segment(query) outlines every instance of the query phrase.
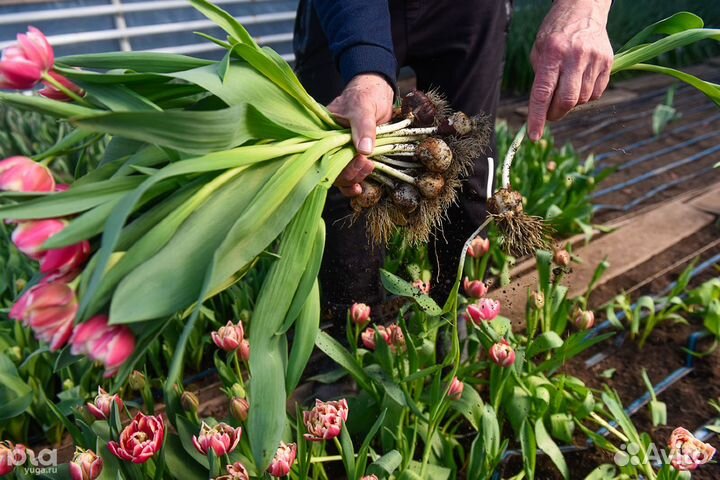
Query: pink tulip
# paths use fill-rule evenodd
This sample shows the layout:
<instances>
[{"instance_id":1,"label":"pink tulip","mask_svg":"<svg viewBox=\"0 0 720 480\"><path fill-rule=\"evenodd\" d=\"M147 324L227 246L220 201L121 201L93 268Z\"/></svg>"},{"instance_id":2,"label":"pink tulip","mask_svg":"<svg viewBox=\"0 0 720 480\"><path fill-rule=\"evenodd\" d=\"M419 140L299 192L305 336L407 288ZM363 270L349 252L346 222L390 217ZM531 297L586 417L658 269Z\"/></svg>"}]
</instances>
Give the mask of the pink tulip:
<instances>
[{"instance_id":1,"label":"pink tulip","mask_svg":"<svg viewBox=\"0 0 720 480\"><path fill-rule=\"evenodd\" d=\"M692 433L682 427L678 427L672 433L670 437L669 442L671 465L678 471L691 471L708 462L712 459L716 451L714 447L695 438Z\"/></svg>"},{"instance_id":2,"label":"pink tulip","mask_svg":"<svg viewBox=\"0 0 720 480\"><path fill-rule=\"evenodd\" d=\"M206 455L211 449L219 458L234 451L240 440L242 431L240 427L234 428L224 423L220 423L212 427L203 422L198 436L193 436L192 442L195 447L201 454Z\"/></svg>"},{"instance_id":3,"label":"pink tulip","mask_svg":"<svg viewBox=\"0 0 720 480\"><path fill-rule=\"evenodd\" d=\"M241 343L239 348L238 351L239 354L241 359L246 362L249 362L250 356L250 345L248 340L244 339Z\"/></svg>"},{"instance_id":4,"label":"pink tulip","mask_svg":"<svg viewBox=\"0 0 720 480\"><path fill-rule=\"evenodd\" d=\"M471 280L467 277L465 277L463 283L463 287L465 292L468 297L480 299L487 294L488 290L487 286L483 282L479 280Z\"/></svg>"},{"instance_id":5,"label":"pink tulip","mask_svg":"<svg viewBox=\"0 0 720 480\"><path fill-rule=\"evenodd\" d=\"M363 303L354 303L350 310L350 316L353 322L361 327L365 325L370 321L371 309L369 306Z\"/></svg>"},{"instance_id":6,"label":"pink tulip","mask_svg":"<svg viewBox=\"0 0 720 480\"><path fill-rule=\"evenodd\" d=\"M70 185L68 184L56 184L55 191L55 192L59 193L67 191L70 189Z\"/></svg>"},{"instance_id":7,"label":"pink tulip","mask_svg":"<svg viewBox=\"0 0 720 480\"><path fill-rule=\"evenodd\" d=\"M17 156L13 156L0 161L0 191L29 192L53 192L56 186L54 178L47 167L27 157Z\"/></svg>"},{"instance_id":8,"label":"pink tulip","mask_svg":"<svg viewBox=\"0 0 720 480\"><path fill-rule=\"evenodd\" d=\"M0 441L0 477L9 474L14 471L15 467L19 464L18 460L24 459L24 456L20 455L15 455L21 451L24 452L24 447L21 445L15 445L9 441Z\"/></svg>"},{"instance_id":9,"label":"pink tulip","mask_svg":"<svg viewBox=\"0 0 720 480\"><path fill-rule=\"evenodd\" d=\"M86 239L76 244L56 249L51 249L46 251L40 260L40 272L46 274L63 274L82 267L90 256L91 250L90 244Z\"/></svg>"},{"instance_id":10,"label":"pink tulip","mask_svg":"<svg viewBox=\"0 0 720 480\"><path fill-rule=\"evenodd\" d=\"M73 288L65 283L57 281L50 283L41 283L32 287L21 296L12 308L9 315L10 318L21 321L26 326L30 327L38 340L48 343L51 351L55 351L63 347L71 336L79 305Z\"/></svg>"},{"instance_id":11,"label":"pink tulip","mask_svg":"<svg viewBox=\"0 0 720 480\"><path fill-rule=\"evenodd\" d=\"M574 325L580 330L586 330L592 328L595 322L595 317L593 311L579 309L576 313L573 320Z\"/></svg>"},{"instance_id":12,"label":"pink tulip","mask_svg":"<svg viewBox=\"0 0 720 480\"><path fill-rule=\"evenodd\" d=\"M467 315L474 323L479 325L482 322L489 322L495 319L500 313L500 302L489 298L484 298L474 304L468 305L466 311Z\"/></svg>"},{"instance_id":13,"label":"pink tulip","mask_svg":"<svg viewBox=\"0 0 720 480\"><path fill-rule=\"evenodd\" d=\"M375 329L371 328L368 328L362 332L361 337L362 342L365 348L369 350L374 351L376 347L375 336Z\"/></svg>"},{"instance_id":14,"label":"pink tulip","mask_svg":"<svg viewBox=\"0 0 720 480\"><path fill-rule=\"evenodd\" d=\"M360 479L363 480L379 480L377 476L373 474L371 475L364 476Z\"/></svg>"},{"instance_id":15,"label":"pink tulip","mask_svg":"<svg viewBox=\"0 0 720 480\"><path fill-rule=\"evenodd\" d=\"M70 475L72 480L96 480L100 475L103 468L103 459L91 450L87 450L77 447L73 457L73 459L69 465Z\"/></svg>"},{"instance_id":16,"label":"pink tulip","mask_svg":"<svg viewBox=\"0 0 720 480\"><path fill-rule=\"evenodd\" d=\"M114 375L132 354L135 348L135 339L133 333L128 327L121 325L109 325L107 315L98 315L77 327L70 341L72 347L70 352L74 355L87 355L91 360L101 362L105 367L105 377L108 378Z\"/></svg>"},{"instance_id":17,"label":"pink tulip","mask_svg":"<svg viewBox=\"0 0 720 480\"><path fill-rule=\"evenodd\" d=\"M430 291L430 284L429 282L425 282L419 279L415 280L412 284L413 287L419 290L422 294L429 295Z\"/></svg>"},{"instance_id":18,"label":"pink tulip","mask_svg":"<svg viewBox=\"0 0 720 480\"><path fill-rule=\"evenodd\" d=\"M468 248L467 254L471 257L475 258L479 258L488 253L490 249L490 243L489 239L484 239L481 237L475 237Z\"/></svg>"},{"instance_id":19,"label":"pink tulip","mask_svg":"<svg viewBox=\"0 0 720 480\"><path fill-rule=\"evenodd\" d=\"M314 442L334 439L340 434L344 424L347 420L349 411L347 402L344 398L338 401L323 402L318 399L314 408L310 411L304 412L304 422L308 433L304 435L307 440Z\"/></svg>"},{"instance_id":20,"label":"pink tulip","mask_svg":"<svg viewBox=\"0 0 720 480\"><path fill-rule=\"evenodd\" d=\"M55 87L52 83L47 82L43 82L45 87L38 92L42 96L53 100L66 102L73 100L67 96L64 92ZM82 89L65 77L55 72L52 71L47 74L50 76L68 90L82 96Z\"/></svg>"},{"instance_id":21,"label":"pink tulip","mask_svg":"<svg viewBox=\"0 0 720 480\"><path fill-rule=\"evenodd\" d=\"M237 462L231 465L227 465L226 468L228 474L217 478L216 480L250 480L249 474L243 463Z\"/></svg>"},{"instance_id":22,"label":"pink tulip","mask_svg":"<svg viewBox=\"0 0 720 480\"><path fill-rule=\"evenodd\" d=\"M387 326L384 330L383 335L387 344L388 344L393 352L398 351L404 351L406 347L406 341L404 335L400 326L395 324Z\"/></svg>"},{"instance_id":23,"label":"pink tulip","mask_svg":"<svg viewBox=\"0 0 720 480\"><path fill-rule=\"evenodd\" d=\"M54 52L46 37L37 29L29 26L27 34L17 34L17 44L6 48L3 52L0 62L0 88L8 88L22 90L32 89L53 66L54 62Z\"/></svg>"},{"instance_id":24,"label":"pink tulip","mask_svg":"<svg viewBox=\"0 0 720 480\"><path fill-rule=\"evenodd\" d=\"M232 321L228 321L226 325L211 333L211 337L213 341L218 347L227 352L233 352L239 348L244 339L244 329L241 321L234 325Z\"/></svg>"},{"instance_id":25,"label":"pink tulip","mask_svg":"<svg viewBox=\"0 0 720 480\"><path fill-rule=\"evenodd\" d=\"M463 391L465 386L463 382L458 379L457 377L453 377L448 393L448 397L453 400L459 400L462 396Z\"/></svg>"},{"instance_id":26,"label":"pink tulip","mask_svg":"<svg viewBox=\"0 0 720 480\"><path fill-rule=\"evenodd\" d=\"M286 444L282 441L268 469L269 474L274 477L283 477L288 476L296 458L297 452L297 447L296 443Z\"/></svg>"},{"instance_id":27,"label":"pink tulip","mask_svg":"<svg viewBox=\"0 0 720 480\"><path fill-rule=\"evenodd\" d=\"M506 368L511 366L514 364L516 356L514 351L508 342L504 338L500 342L496 343L490 348L489 355L492 361L501 367Z\"/></svg>"},{"instance_id":28,"label":"pink tulip","mask_svg":"<svg viewBox=\"0 0 720 480\"><path fill-rule=\"evenodd\" d=\"M43 256L45 252L42 247L51 237L60 232L69 224L66 221L58 219L48 219L46 220L40 220L19 222L12 234L11 238L16 247L24 254L35 260L40 260Z\"/></svg>"},{"instance_id":29,"label":"pink tulip","mask_svg":"<svg viewBox=\"0 0 720 480\"><path fill-rule=\"evenodd\" d=\"M163 420L161 416L147 416L139 412L131 423L122 431L119 442L111 441L108 444L108 448L111 453L122 460L129 461L136 464L142 464L146 462L150 459L162 449L165 435L165 428Z\"/></svg>"},{"instance_id":30,"label":"pink tulip","mask_svg":"<svg viewBox=\"0 0 720 480\"><path fill-rule=\"evenodd\" d=\"M93 403L88 403L87 406L88 411L98 420L109 420L112 410L113 403L116 403L120 412L124 408L124 404L120 396L116 394L112 395L108 394L105 390L98 386L98 394L95 398Z\"/></svg>"}]
</instances>

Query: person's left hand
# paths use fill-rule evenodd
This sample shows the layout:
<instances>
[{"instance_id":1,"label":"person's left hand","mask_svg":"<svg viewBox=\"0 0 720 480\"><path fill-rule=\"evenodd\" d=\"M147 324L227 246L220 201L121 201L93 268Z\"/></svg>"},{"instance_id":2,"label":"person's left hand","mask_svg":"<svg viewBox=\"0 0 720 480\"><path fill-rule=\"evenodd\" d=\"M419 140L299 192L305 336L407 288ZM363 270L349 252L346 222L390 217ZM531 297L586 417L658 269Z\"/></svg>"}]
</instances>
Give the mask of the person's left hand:
<instances>
[{"instance_id":1,"label":"person's left hand","mask_svg":"<svg viewBox=\"0 0 720 480\"><path fill-rule=\"evenodd\" d=\"M606 29L607 17L612 0L556 0L541 26L530 57L535 73L535 79L531 90L528 115L528 128L530 140L536 141L541 138L547 120L553 121L561 118L575 107L599 98L607 87L613 62L613 52Z\"/></svg>"}]
</instances>

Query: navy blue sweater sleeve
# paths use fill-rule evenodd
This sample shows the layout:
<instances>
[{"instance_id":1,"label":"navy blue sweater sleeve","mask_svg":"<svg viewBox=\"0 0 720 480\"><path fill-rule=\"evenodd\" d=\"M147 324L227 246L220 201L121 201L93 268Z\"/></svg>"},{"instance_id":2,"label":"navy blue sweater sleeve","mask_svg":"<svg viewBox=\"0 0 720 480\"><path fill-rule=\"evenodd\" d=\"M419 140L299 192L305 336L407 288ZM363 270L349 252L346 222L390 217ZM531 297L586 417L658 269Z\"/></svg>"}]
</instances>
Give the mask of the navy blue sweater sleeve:
<instances>
[{"instance_id":1,"label":"navy blue sweater sleeve","mask_svg":"<svg viewBox=\"0 0 720 480\"><path fill-rule=\"evenodd\" d=\"M364 73L377 73L385 76L392 85L396 83L397 61L394 54L388 0L312 0L329 44L330 49L345 83L349 82L354 76Z\"/></svg>"}]
</instances>

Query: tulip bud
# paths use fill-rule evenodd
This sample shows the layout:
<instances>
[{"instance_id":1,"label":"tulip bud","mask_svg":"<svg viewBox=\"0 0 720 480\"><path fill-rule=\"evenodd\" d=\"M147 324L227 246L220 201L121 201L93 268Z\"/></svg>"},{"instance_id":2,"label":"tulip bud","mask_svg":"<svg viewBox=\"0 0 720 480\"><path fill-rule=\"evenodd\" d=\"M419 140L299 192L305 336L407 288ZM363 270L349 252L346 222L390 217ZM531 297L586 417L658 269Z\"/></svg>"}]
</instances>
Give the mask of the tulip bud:
<instances>
[{"instance_id":1,"label":"tulip bud","mask_svg":"<svg viewBox=\"0 0 720 480\"><path fill-rule=\"evenodd\" d=\"M11 319L20 320L25 325L32 329L37 339L48 343L51 351L56 351L64 346L72 334L74 323L79 306L73 288L62 282L58 281L51 283L41 283L32 287L21 296L12 308L9 315Z\"/></svg>"},{"instance_id":2,"label":"tulip bud","mask_svg":"<svg viewBox=\"0 0 720 480\"><path fill-rule=\"evenodd\" d=\"M17 156L4 159L0 163L0 191L31 192L53 192L55 189L55 181L51 172L47 167L26 157Z\"/></svg>"},{"instance_id":3,"label":"tulip bud","mask_svg":"<svg viewBox=\"0 0 720 480\"><path fill-rule=\"evenodd\" d=\"M241 343L238 352L240 356L241 359L245 362L249 362L250 356L250 345L248 340L244 339Z\"/></svg>"},{"instance_id":4,"label":"tulip bud","mask_svg":"<svg viewBox=\"0 0 720 480\"><path fill-rule=\"evenodd\" d=\"M460 381L457 377L453 377L447 396L452 400L459 400L462 396L464 389L464 383Z\"/></svg>"},{"instance_id":5,"label":"tulip bud","mask_svg":"<svg viewBox=\"0 0 720 480\"><path fill-rule=\"evenodd\" d=\"M547 171L552 173L553 172L557 169L557 163L554 161L549 161L546 165L546 167Z\"/></svg>"},{"instance_id":6,"label":"tulip bud","mask_svg":"<svg viewBox=\"0 0 720 480\"><path fill-rule=\"evenodd\" d=\"M268 473L272 476L278 478L288 476L296 458L297 452L297 446L295 443L287 444L281 441L280 445L268 469Z\"/></svg>"},{"instance_id":7,"label":"tulip bud","mask_svg":"<svg viewBox=\"0 0 720 480\"><path fill-rule=\"evenodd\" d=\"M514 364L516 356L514 351L508 342L504 338L499 342L494 344L489 351L489 355L492 361L501 367L506 368L511 366Z\"/></svg>"},{"instance_id":8,"label":"tulip bud","mask_svg":"<svg viewBox=\"0 0 720 480\"><path fill-rule=\"evenodd\" d=\"M235 397L231 400L230 405L230 412L233 418L238 421L242 423L246 422L247 420L250 406L248 401L244 398Z\"/></svg>"},{"instance_id":9,"label":"tulip bud","mask_svg":"<svg viewBox=\"0 0 720 480\"><path fill-rule=\"evenodd\" d=\"M66 221L58 219L49 219L45 220L29 221L20 222L13 232L11 238L17 249L29 257L35 260L40 260L45 253L42 247L51 237L60 232L69 224Z\"/></svg>"},{"instance_id":10,"label":"tulip bud","mask_svg":"<svg viewBox=\"0 0 720 480\"><path fill-rule=\"evenodd\" d=\"M545 297L543 292L542 292L535 291L531 293L532 304L535 308L539 310L543 308L545 304Z\"/></svg>"},{"instance_id":11,"label":"tulip bud","mask_svg":"<svg viewBox=\"0 0 720 480\"><path fill-rule=\"evenodd\" d=\"M72 390L75 386L74 382L70 379L67 379L63 381L63 390L68 391L68 390Z\"/></svg>"},{"instance_id":12,"label":"tulip bud","mask_svg":"<svg viewBox=\"0 0 720 480\"><path fill-rule=\"evenodd\" d=\"M48 250L43 253L40 262L40 271L45 274L64 274L79 268L86 262L90 255L91 251L90 244L86 239L76 244L61 248Z\"/></svg>"},{"instance_id":13,"label":"tulip bud","mask_svg":"<svg viewBox=\"0 0 720 480\"><path fill-rule=\"evenodd\" d=\"M365 476L364 476L360 479L363 480L379 480L377 476L373 474Z\"/></svg>"},{"instance_id":14,"label":"tulip bud","mask_svg":"<svg viewBox=\"0 0 720 480\"><path fill-rule=\"evenodd\" d=\"M93 403L88 403L87 406L88 411L98 420L107 420L111 417L113 403L115 403L120 411L124 408L124 404L120 396L116 394L112 395L108 394L105 390L98 386L98 394L95 398Z\"/></svg>"},{"instance_id":15,"label":"tulip bud","mask_svg":"<svg viewBox=\"0 0 720 480\"><path fill-rule=\"evenodd\" d=\"M369 350L374 351L376 347L375 336L375 330L372 328L368 328L362 332L361 337L362 342L364 347Z\"/></svg>"},{"instance_id":16,"label":"tulip bud","mask_svg":"<svg viewBox=\"0 0 720 480\"><path fill-rule=\"evenodd\" d=\"M69 465L71 480L94 480L100 476L103 468L103 462L102 458L90 450L85 450L77 446L72 460Z\"/></svg>"},{"instance_id":17,"label":"tulip bud","mask_svg":"<svg viewBox=\"0 0 720 480\"><path fill-rule=\"evenodd\" d=\"M31 90L54 65L54 52L46 37L37 29L29 26L27 34L17 34L17 43L6 48L2 53L2 58L0 62L0 88L7 88L21 90Z\"/></svg>"},{"instance_id":18,"label":"tulip bud","mask_svg":"<svg viewBox=\"0 0 720 480\"><path fill-rule=\"evenodd\" d=\"M7 352L7 355L12 359L14 363L19 364L24 360L22 350L19 346L15 345L17 346L10 347Z\"/></svg>"},{"instance_id":19,"label":"tulip bud","mask_svg":"<svg viewBox=\"0 0 720 480\"><path fill-rule=\"evenodd\" d=\"M143 373L137 370L135 370L130 374L128 383L131 389L135 391L140 391L144 389L146 383L146 379Z\"/></svg>"},{"instance_id":20,"label":"tulip bud","mask_svg":"<svg viewBox=\"0 0 720 480\"><path fill-rule=\"evenodd\" d=\"M478 236L473 239L468 249L467 254L471 257L475 258L479 258L483 256L489 252L490 248L490 243L489 239L485 239Z\"/></svg>"},{"instance_id":21,"label":"tulip bud","mask_svg":"<svg viewBox=\"0 0 720 480\"><path fill-rule=\"evenodd\" d=\"M553 263L557 265L562 267L566 267L570 265L571 259L570 253L566 250L563 249L554 251L553 259Z\"/></svg>"},{"instance_id":22,"label":"tulip bud","mask_svg":"<svg viewBox=\"0 0 720 480\"><path fill-rule=\"evenodd\" d=\"M21 444L16 445L9 441L0 441L0 478L13 472L16 466L23 465L27 460L27 448Z\"/></svg>"},{"instance_id":23,"label":"tulip bud","mask_svg":"<svg viewBox=\"0 0 720 480\"><path fill-rule=\"evenodd\" d=\"M37 92L42 96L53 100L66 102L73 100L54 85L48 82L43 82L44 86L45 87ZM47 74L68 90L80 96L83 94L82 89L65 77L53 71L51 71Z\"/></svg>"},{"instance_id":24,"label":"tulip bud","mask_svg":"<svg viewBox=\"0 0 720 480\"><path fill-rule=\"evenodd\" d=\"M226 468L228 474L218 478L222 478L222 480L251 480L248 472L244 465L239 462L237 462L231 465L227 465Z\"/></svg>"},{"instance_id":25,"label":"tulip bud","mask_svg":"<svg viewBox=\"0 0 720 480\"><path fill-rule=\"evenodd\" d=\"M354 303L350 310L350 316L352 320L356 325L363 326L370 321L371 309L369 306L363 303Z\"/></svg>"},{"instance_id":26,"label":"tulip bud","mask_svg":"<svg viewBox=\"0 0 720 480\"><path fill-rule=\"evenodd\" d=\"M246 392L242 385L238 383L234 383L230 389L228 393L231 398L246 398Z\"/></svg>"},{"instance_id":27,"label":"tulip bud","mask_svg":"<svg viewBox=\"0 0 720 480\"><path fill-rule=\"evenodd\" d=\"M239 443L242 431L240 427L234 428L224 423L220 423L213 427L203 422L198 436L193 436L192 442L195 447L201 454L206 455L211 450L219 457L232 453Z\"/></svg>"},{"instance_id":28,"label":"tulip bud","mask_svg":"<svg viewBox=\"0 0 720 480\"><path fill-rule=\"evenodd\" d=\"M105 315L98 315L79 325L76 329L70 341L71 345L71 354L76 355L87 355L91 360L101 362L105 367L105 377L108 378L114 375L133 353L135 349L135 338L131 330L123 325L109 325L109 318Z\"/></svg>"},{"instance_id":29,"label":"tulip bud","mask_svg":"<svg viewBox=\"0 0 720 480\"><path fill-rule=\"evenodd\" d=\"M578 309L574 317L573 322L576 327L580 330L586 330L592 328L595 322L594 312L587 310Z\"/></svg>"},{"instance_id":30,"label":"tulip bud","mask_svg":"<svg viewBox=\"0 0 720 480\"><path fill-rule=\"evenodd\" d=\"M404 351L406 347L406 341L402 330L399 325L394 324L387 326L383 334L386 342L390 347L393 352Z\"/></svg>"},{"instance_id":31,"label":"tulip bud","mask_svg":"<svg viewBox=\"0 0 720 480\"><path fill-rule=\"evenodd\" d=\"M197 414L200 402L196 394L190 391L184 391L181 396L181 405L184 410L189 413L193 414Z\"/></svg>"},{"instance_id":32,"label":"tulip bud","mask_svg":"<svg viewBox=\"0 0 720 480\"><path fill-rule=\"evenodd\" d=\"M476 303L468 305L466 312L467 316L476 324L479 324L484 321L487 322L494 320L500 314L500 302L489 298L483 298Z\"/></svg>"},{"instance_id":33,"label":"tulip bud","mask_svg":"<svg viewBox=\"0 0 720 480\"><path fill-rule=\"evenodd\" d=\"M463 287L466 295L471 298L475 298L479 299L486 295L488 291L487 287L482 281L478 280L471 280L467 277L465 277L463 283Z\"/></svg>"}]
</instances>

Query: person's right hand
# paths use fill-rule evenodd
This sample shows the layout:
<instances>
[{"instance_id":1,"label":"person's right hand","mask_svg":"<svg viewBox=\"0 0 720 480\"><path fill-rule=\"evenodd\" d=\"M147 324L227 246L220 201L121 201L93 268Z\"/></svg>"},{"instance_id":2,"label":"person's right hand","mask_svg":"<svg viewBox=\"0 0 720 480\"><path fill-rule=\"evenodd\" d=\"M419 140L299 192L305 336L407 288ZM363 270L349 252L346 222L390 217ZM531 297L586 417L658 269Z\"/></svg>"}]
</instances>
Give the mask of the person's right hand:
<instances>
[{"instance_id":1,"label":"person's right hand","mask_svg":"<svg viewBox=\"0 0 720 480\"><path fill-rule=\"evenodd\" d=\"M373 163L366 157L372 154L375 147L377 125L388 122L392 117L394 93L393 89L384 77L376 74L362 74L353 78L345 88L341 95L336 98L328 105L328 109L342 125L350 127L354 144L358 154L347 166L336 180L335 184L345 196L351 197L359 195L362 191L360 184L373 171Z\"/></svg>"}]
</instances>

